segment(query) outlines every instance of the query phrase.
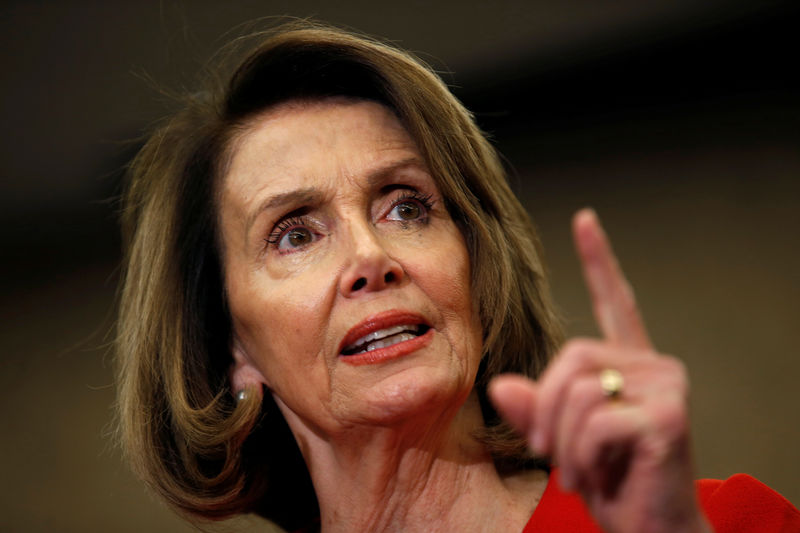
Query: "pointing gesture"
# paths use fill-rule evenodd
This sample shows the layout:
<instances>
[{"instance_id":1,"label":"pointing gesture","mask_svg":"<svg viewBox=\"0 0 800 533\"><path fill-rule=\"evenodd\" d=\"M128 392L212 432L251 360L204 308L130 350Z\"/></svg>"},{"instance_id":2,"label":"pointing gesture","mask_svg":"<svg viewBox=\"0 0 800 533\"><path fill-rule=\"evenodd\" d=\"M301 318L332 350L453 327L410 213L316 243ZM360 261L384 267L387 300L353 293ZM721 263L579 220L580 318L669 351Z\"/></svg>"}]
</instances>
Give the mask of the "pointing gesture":
<instances>
[{"instance_id":1,"label":"pointing gesture","mask_svg":"<svg viewBox=\"0 0 800 533\"><path fill-rule=\"evenodd\" d=\"M592 210L584 210L577 213L573 222L573 232L577 251L581 261L587 286L590 292L596 321L604 337L611 343L632 348L650 349L651 345L637 308L633 292L623 275L604 232Z\"/></svg>"},{"instance_id":2,"label":"pointing gesture","mask_svg":"<svg viewBox=\"0 0 800 533\"><path fill-rule=\"evenodd\" d=\"M658 354L652 346L637 307L633 293L622 272L593 210L582 210L573 219L574 239L592 302L594 314L603 338L570 340L561 350L537 382L518 376L500 376L490 386L490 396L501 414L526 437L536 453L549 456L559 471L562 487L580 492L596 521L608 532L671 532L708 530L695 498L689 435L688 408L688 383L682 364L673 358Z\"/></svg>"}]
</instances>

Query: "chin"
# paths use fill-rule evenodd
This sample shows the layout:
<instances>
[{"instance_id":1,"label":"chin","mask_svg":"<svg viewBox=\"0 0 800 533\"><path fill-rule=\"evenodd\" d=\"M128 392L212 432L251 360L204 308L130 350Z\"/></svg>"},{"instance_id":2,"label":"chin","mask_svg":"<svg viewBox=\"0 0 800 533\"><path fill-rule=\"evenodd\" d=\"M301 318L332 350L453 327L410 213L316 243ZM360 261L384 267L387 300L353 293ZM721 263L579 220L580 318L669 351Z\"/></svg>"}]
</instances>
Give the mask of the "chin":
<instances>
[{"instance_id":1,"label":"chin","mask_svg":"<svg viewBox=\"0 0 800 533\"><path fill-rule=\"evenodd\" d=\"M352 407L359 413L356 417L359 423L381 426L388 426L413 422L424 424L426 419L442 422L442 417L454 417L469 395L474 381L474 376L466 380L464 376L454 376L451 369L434 369L424 366L405 369L382 380L368 389L360 391L363 395Z\"/></svg>"}]
</instances>

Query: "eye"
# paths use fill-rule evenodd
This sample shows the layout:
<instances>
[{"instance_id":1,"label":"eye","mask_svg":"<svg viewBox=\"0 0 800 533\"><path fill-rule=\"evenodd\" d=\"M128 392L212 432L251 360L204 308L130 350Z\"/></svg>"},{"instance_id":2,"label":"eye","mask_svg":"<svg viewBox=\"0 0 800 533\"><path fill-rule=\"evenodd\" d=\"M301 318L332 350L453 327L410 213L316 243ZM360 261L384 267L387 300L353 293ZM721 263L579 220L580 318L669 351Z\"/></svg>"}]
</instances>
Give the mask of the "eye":
<instances>
[{"instance_id":1,"label":"eye","mask_svg":"<svg viewBox=\"0 0 800 533\"><path fill-rule=\"evenodd\" d=\"M414 202L408 201L403 202L395 205L389 214L388 218L391 220L413 220L418 218L422 215L422 210L420 206Z\"/></svg>"},{"instance_id":2,"label":"eye","mask_svg":"<svg viewBox=\"0 0 800 533\"><path fill-rule=\"evenodd\" d=\"M278 249L297 248L310 243L313 241L313 235L308 228L298 227L290 230L283 235L278 244Z\"/></svg>"},{"instance_id":3,"label":"eye","mask_svg":"<svg viewBox=\"0 0 800 533\"><path fill-rule=\"evenodd\" d=\"M404 222L409 221L427 221L428 214L432 206L430 195L421 195L416 192L410 192L406 191L395 201L392 208L387 215L388 220L400 221Z\"/></svg>"},{"instance_id":4,"label":"eye","mask_svg":"<svg viewBox=\"0 0 800 533\"><path fill-rule=\"evenodd\" d=\"M319 236L310 229L302 218L290 218L282 221L278 224L270 235L265 241L269 245L275 246L280 253L290 253L310 244L314 242Z\"/></svg>"}]
</instances>

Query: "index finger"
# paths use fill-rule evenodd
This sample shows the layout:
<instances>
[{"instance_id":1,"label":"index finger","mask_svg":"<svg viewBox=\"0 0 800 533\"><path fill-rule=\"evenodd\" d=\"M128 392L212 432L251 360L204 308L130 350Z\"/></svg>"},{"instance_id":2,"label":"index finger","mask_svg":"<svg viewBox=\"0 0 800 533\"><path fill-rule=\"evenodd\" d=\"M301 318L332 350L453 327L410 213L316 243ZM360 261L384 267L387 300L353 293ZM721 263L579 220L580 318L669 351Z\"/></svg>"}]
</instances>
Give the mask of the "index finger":
<instances>
[{"instance_id":1,"label":"index finger","mask_svg":"<svg viewBox=\"0 0 800 533\"><path fill-rule=\"evenodd\" d=\"M639 312L632 289L623 274L595 212L591 209L583 209L573 217L573 233L577 251L581 261L585 280L591 296L595 318L604 337L613 343L624 346L645 349L651 349L651 344Z\"/></svg>"}]
</instances>

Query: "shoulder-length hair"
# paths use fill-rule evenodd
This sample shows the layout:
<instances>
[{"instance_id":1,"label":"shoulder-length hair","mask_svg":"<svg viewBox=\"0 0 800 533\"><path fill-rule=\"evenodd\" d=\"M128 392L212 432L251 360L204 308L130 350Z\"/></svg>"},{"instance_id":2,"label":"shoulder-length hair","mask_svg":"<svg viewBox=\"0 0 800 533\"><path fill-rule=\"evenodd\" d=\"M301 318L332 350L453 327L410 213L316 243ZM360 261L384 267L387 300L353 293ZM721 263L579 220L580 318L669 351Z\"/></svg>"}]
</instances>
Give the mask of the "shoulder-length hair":
<instances>
[{"instance_id":1,"label":"shoulder-length hair","mask_svg":"<svg viewBox=\"0 0 800 533\"><path fill-rule=\"evenodd\" d=\"M538 237L526 213L510 189L498 156L469 114L432 70L410 55L384 43L335 28L302 21L250 37L258 42L225 79L220 67L205 90L187 96L184 108L156 130L131 164L122 208L125 260L116 345L118 360L118 412L121 442L136 472L174 507L187 516L217 519L244 512L255 512L291 529L318 515L317 503L306 467L289 430L269 395L236 403L229 384L232 326L226 303L221 266L216 194L235 140L255 116L271 106L293 99L318 99L336 96L377 101L392 110L415 140L443 196L446 207L463 234L471 259L472 289L483 327L483 358L475 385L484 411L485 427L479 436L499 463L517 468L529 459L524 442L502 423L486 398L487 380L501 372L514 372L537 377L560 341L560 328L548 296Z\"/></svg>"}]
</instances>

